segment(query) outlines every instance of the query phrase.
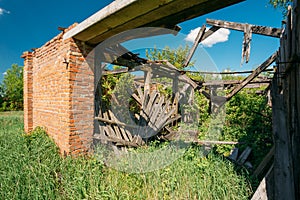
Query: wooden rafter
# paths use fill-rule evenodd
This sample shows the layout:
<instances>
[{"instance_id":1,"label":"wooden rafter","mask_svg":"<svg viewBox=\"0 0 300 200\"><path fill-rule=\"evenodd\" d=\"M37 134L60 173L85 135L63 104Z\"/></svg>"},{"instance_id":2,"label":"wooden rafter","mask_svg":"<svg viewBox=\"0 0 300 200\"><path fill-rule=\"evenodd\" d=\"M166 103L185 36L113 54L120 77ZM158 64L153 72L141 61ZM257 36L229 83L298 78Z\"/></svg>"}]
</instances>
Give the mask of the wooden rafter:
<instances>
[{"instance_id":1,"label":"wooden rafter","mask_svg":"<svg viewBox=\"0 0 300 200\"><path fill-rule=\"evenodd\" d=\"M183 70L178 70L178 72L183 73L189 72L189 73L206 74L213 74L224 75L241 74L249 74L253 72L253 70L239 71L234 71L212 72L201 71ZM120 69L112 70L107 70L103 72L103 75L118 74L126 73L130 71L129 70L128 68L124 68ZM262 71L265 72L274 72L274 69L266 69Z\"/></svg>"},{"instance_id":2,"label":"wooden rafter","mask_svg":"<svg viewBox=\"0 0 300 200\"><path fill-rule=\"evenodd\" d=\"M191 49L187 57L183 66L183 68L187 67L190 62L191 59L199 44L200 43L206 39L219 29L219 27L213 26L208 30L206 32L206 27L204 24L199 31L197 36Z\"/></svg>"},{"instance_id":3,"label":"wooden rafter","mask_svg":"<svg viewBox=\"0 0 300 200\"><path fill-rule=\"evenodd\" d=\"M245 30L245 26L250 26L251 28L252 33L268 36L279 38L282 32L282 29L278 28L269 27L265 26L253 25L252 24L240 23L225 21L222 20L206 19L206 23L213 26L235 30L244 32Z\"/></svg>"},{"instance_id":4,"label":"wooden rafter","mask_svg":"<svg viewBox=\"0 0 300 200\"><path fill-rule=\"evenodd\" d=\"M199 31L192 47L190 50L190 51L187 57L183 66L183 68L187 67L189 65L190 61L196 50L199 44L202 40L203 37L205 33L206 27L204 24Z\"/></svg>"},{"instance_id":5,"label":"wooden rafter","mask_svg":"<svg viewBox=\"0 0 300 200\"><path fill-rule=\"evenodd\" d=\"M227 95L226 94L226 98L227 102L229 100L237 93L242 89L256 77L264 70L274 62L278 55L278 53L277 51L272 55L264 62L259 66L247 77L238 85Z\"/></svg>"},{"instance_id":6,"label":"wooden rafter","mask_svg":"<svg viewBox=\"0 0 300 200\"><path fill-rule=\"evenodd\" d=\"M202 86L209 86L207 87L219 86L224 85L222 86L233 85L240 84L244 81L240 80L220 80L218 81L209 81L202 83ZM269 79L265 80L259 80L251 81L247 84L267 84L271 82L271 80Z\"/></svg>"},{"instance_id":7,"label":"wooden rafter","mask_svg":"<svg viewBox=\"0 0 300 200\"><path fill-rule=\"evenodd\" d=\"M224 75L239 74L249 74L253 72L253 70L239 71L235 71L215 72L198 71L185 70L180 70L181 73L185 73L187 72L191 73L204 74L213 74ZM272 72L275 70L273 69L267 69L263 70L263 72Z\"/></svg>"},{"instance_id":8,"label":"wooden rafter","mask_svg":"<svg viewBox=\"0 0 300 200\"><path fill-rule=\"evenodd\" d=\"M207 30L202 38L202 40L200 42L204 41L206 39L210 36L215 32L220 29L220 27L214 26L213 26L208 30Z\"/></svg>"},{"instance_id":9,"label":"wooden rafter","mask_svg":"<svg viewBox=\"0 0 300 200\"><path fill-rule=\"evenodd\" d=\"M138 56L138 54L135 54L130 51L126 48L120 44L115 44L105 47L101 47L103 48L98 51L103 55L100 55L100 57L101 61L117 65L121 66L125 66L131 69L134 68L134 67L147 62L147 60Z\"/></svg>"},{"instance_id":10,"label":"wooden rafter","mask_svg":"<svg viewBox=\"0 0 300 200\"><path fill-rule=\"evenodd\" d=\"M250 58L250 48L252 37L252 33L257 34L274 37L279 38L282 32L282 29L278 28L269 27L265 26L261 26L244 23L240 23L225 21L222 20L206 19L206 23L210 25L222 28L225 28L244 32L244 36L242 48L242 56L241 63L242 65L244 61L244 59L247 64Z\"/></svg>"}]
</instances>

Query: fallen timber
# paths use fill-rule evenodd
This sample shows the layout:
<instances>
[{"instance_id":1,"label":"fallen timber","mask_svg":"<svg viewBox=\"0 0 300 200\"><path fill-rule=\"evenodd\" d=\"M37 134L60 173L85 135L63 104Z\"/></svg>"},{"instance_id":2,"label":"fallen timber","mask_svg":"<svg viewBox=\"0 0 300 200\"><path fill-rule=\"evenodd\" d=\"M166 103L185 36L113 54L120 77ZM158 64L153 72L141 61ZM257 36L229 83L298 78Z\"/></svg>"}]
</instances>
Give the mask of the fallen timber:
<instances>
[{"instance_id":1,"label":"fallen timber","mask_svg":"<svg viewBox=\"0 0 300 200\"><path fill-rule=\"evenodd\" d=\"M199 82L193 80L186 75L187 71L179 70L166 60L156 61L152 61L141 58L129 51L120 44L116 44L111 47L105 48L105 62L120 65L126 67L116 70L106 70L102 72L103 76L142 71L145 76L139 77L135 77L134 81L135 89L128 92L139 106L140 111L132 116L133 120L128 124L118 119L118 116L110 110L106 110L98 109L98 115L95 119L99 121L100 127L100 133L102 136L96 136L99 138L106 138L106 140L122 146L130 146L134 147L146 144L147 140L152 137L157 135L160 131L172 124L179 121L188 122L191 118L187 115L178 113L178 108L183 96L189 95L187 102L191 105L193 100L194 90L199 90L210 102L210 106L221 107L225 102L230 100L235 94L245 87L256 87L251 85L257 84L260 88L261 84L270 84L270 79L255 79L262 71L272 71L266 68L274 62L277 56L277 52L275 53L255 70L243 72L251 74L243 80L239 81L213 81ZM205 31L206 27L202 26L193 45L188 54L183 66L187 66L189 63L199 43L211 35L221 27L216 25ZM171 80L173 94L171 98L167 99L156 90L151 89L155 83L155 79L164 78ZM216 95L215 88L220 87L235 87L232 91L224 97ZM214 141L210 143L222 144L238 144L234 142ZM209 143L208 141L198 141L199 144ZM236 73L224 72L222 74L234 74ZM185 86L178 88L180 82ZM118 101L115 97L111 100ZM191 94L186 94L188 90ZM208 93L205 89L209 89Z\"/></svg>"}]
</instances>

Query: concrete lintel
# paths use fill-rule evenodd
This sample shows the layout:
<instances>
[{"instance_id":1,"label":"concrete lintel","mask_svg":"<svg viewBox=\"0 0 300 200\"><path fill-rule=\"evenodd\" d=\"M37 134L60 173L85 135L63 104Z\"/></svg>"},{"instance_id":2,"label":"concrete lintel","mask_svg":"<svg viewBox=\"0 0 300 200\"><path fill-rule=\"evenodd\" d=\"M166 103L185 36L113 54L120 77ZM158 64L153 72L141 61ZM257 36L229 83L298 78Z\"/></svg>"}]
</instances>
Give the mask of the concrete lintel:
<instances>
[{"instance_id":1,"label":"concrete lintel","mask_svg":"<svg viewBox=\"0 0 300 200\"><path fill-rule=\"evenodd\" d=\"M213 11L245 0L188 0L190 1L182 0L116 0L88 18L66 33L63 37L64 39L73 38L93 44L96 44L114 35L124 31L140 27L150 26L171 28L179 23L187 20Z\"/></svg>"}]
</instances>

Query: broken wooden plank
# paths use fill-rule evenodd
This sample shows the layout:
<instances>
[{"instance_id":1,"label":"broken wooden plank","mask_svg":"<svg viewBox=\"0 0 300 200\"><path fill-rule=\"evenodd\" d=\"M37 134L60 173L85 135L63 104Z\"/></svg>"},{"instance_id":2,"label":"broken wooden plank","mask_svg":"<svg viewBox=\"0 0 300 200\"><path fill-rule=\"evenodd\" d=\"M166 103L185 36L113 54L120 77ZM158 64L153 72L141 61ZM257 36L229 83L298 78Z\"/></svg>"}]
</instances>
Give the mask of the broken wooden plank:
<instances>
[{"instance_id":1,"label":"broken wooden plank","mask_svg":"<svg viewBox=\"0 0 300 200\"><path fill-rule=\"evenodd\" d=\"M159 97L159 93L156 91L155 91L151 93L150 96L149 100L145 106L145 112L147 115L149 119L150 117L150 113L153 109L153 104L156 98Z\"/></svg>"},{"instance_id":2,"label":"broken wooden plank","mask_svg":"<svg viewBox=\"0 0 300 200\"><path fill-rule=\"evenodd\" d=\"M131 94L133 95L131 95L136 102L140 105L142 105L141 99L139 98L137 94L133 93Z\"/></svg>"},{"instance_id":3,"label":"broken wooden plank","mask_svg":"<svg viewBox=\"0 0 300 200\"><path fill-rule=\"evenodd\" d=\"M249 24L240 23L232 22L227 21L210 19L206 19L206 23L210 25L219 27L224 28L240 31L244 31L245 26L250 26L251 28L252 33L269 36L273 37L280 38L280 37L282 30L283 29L270 27L265 26L261 26Z\"/></svg>"},{"instance_id":4,"label":"broken wooden plank","mask_svg":"<svg viewBox=\"0 0 300 200\"><path fill-rule=\"evenodd\" d=\"M191 142L196 143L202 145L231 145L242 144L242 142L228 141L222 141L204 140L195 140L193 141L188 141ZM169 133L165 135L162 136L163 139L172 140L177 138L178 140L180 134L184 132L190 132L198 134L198 132L196 131L187 131L189 130L175 131L171 130L169 127L165 127L165 128Z\"/></svg>"},{"instance_id":5,"label":"broken wooden plank","mask_svg":"<svg viewBox=\"0 0 300 200\"><path fill-rule=\"evenodd\" d=\"M151 134L150 134L146 136L147 138L151 137L157 133L165 126L166 126L166 123L171 116L172 115L173 115L176 110L176 108L171 109L168 113L161 113L155 121L154 123L155 127L151 130Z\"/></svg>"},{"instance_id":6,"label":"broken wooden plank","mask_svg":"<svg viewBox=\"0 0 300 200\"><path fill-rule=\"evenodd\" d=\"M202 89L199 89L199 92L202 94L209 100L211 99L211 97L209 93Z\"/></svg>"},{"instance_id":7,"label":"broken wooden plank","mask_svg":"<svg viewBox=\"0 0 300 200\"><path fill-rule=\"evenodd\" d=\"M99 51L97 55L102 62L110 63L115 65L124 66L129 67L127 68L131 69L142 64L147 62L147 60L138 56L138 54L135 54L130 51L126 48L120 44L116 43L117 44L110 44L110 46L101 46L101 49L96 49Z\"/></svg>"},{"instance_id":8,"label":"broken wooden plank","mask_svg":"<svg viewBox=\"0 0 300 200\"><path fill-rule=\"evenodd\" d=\"M237 161L237 162L239 165L243 165L249 156L252 150L250 147L246 147L246 148L239 157Z\"/></svg>"},{"instance_id":9,"label":"broken wooden plank","mask_svg":"<svg viewBox=\"0 0 300 200\"><path fill-rule=\"evenodd\" d=\"M248 168L249 169L253 169L253 166L250 161L246 161L244 164L244 166Z\"/></svg>"},{"instance_id":10,"label":"broken wooden plank","mask_svg":"<svg viewBox=\"0 0 300 200\"><path fill-rule=\"evenodd\" d=\"M274 169L273 164L268 171L266 175L262 180L259 185L251 199L252 200L273 200L274 198Z\"/></svg>"},{"instance_id":11,"label":"broken wooden plank","mask_svg":"<svg viewBox=\"0 0 300 200\"><path fill-rule=\"evenodd\" d=\"M121 122L107 119L108 118L96 117L95 118L95 119L109 124L115 124L121 126L133 128L137 128L139 126L133 125L132 125Z\"/></svg>"},{"instance_id":12,"label":"broken wooden plank","mask_svg":"<svg viewBox=\"0 0 300 200\"><path fill-rule=\"evenodd\" d=\"M135 89L137 89L139 100L140 98L141 106L144 101L144 96L142 91L141 86L139 86Z\"/></svg>"},{"instance_id":13,"label":"broken wooden plank","mask_svg":"<svg viewBox=\"0 0 300 200\"><path fill-rule=\"evenodd\" d=\"M116 137L121 138L122 138L122 136L118 127L119 126L115 126L113 127ZM113 114L109 109L108 112L108 113L111 118L111 119L115 121L116 119Z\"/></svg>"},{"instance_id":14,"label":"broken wooden plank","mask_svg":"<svg viewBox=\"0 0 300 200\"><path fill-rule=\"evenodd\" d=\"M121 128L122 132L123 132L123 136L126 138L129 138L125 140L132 141L133 137L131 133L129 132L130 131L125 128Z\"/></svg>"},{"instance_id":15,"label":"broken wooden plank","mask_svg":"<svg viewBox=\"0 0 300 200\"><path fill-rule=\"evenodd\" d=\"M220 27L214 26L213 26L208 29L210 30L207 30L202 38L202 40L200 42L204 41L206 39L218 30L220 29Z\"/></svg>"},{"instance_id":16,"label":"broken wooden plank","mask_svg":"<svg viewBox=\"0 0 300 200\"><path fill-rule=\"evenodd\" d=\"M172 91L173 97L179 90L179 86L178 88L179 84L178 86L178 81L177 77L174 77L172 84Z\"/></svg>"},{"instance_id":17,"label":"broken wooden plank","mask_svg":"<svg viewBox=\"0 0 300 200\"><path fill-rule=\"evenodd\" d=\"M185 73L190 72L188 73L204 74L215 74L226 75L237 74L241 74L248 73L249 74L253 72L253 70L237 71L230 71L214 72L199 71L185 70L179 70L180 73ZM262 71L264 72L274 72L274 69L266 69L264 70Z\"/></svg>"},{"instance_id":18,"label":"broken wooden plank","mask_svg":"<svg viewBox=\"0 0 300 200\"><path fill-rule=\"evenodd\" d=\"M242 58L241 63L242 65L244 61L244 59L247 64L249 62L250 54L250 49L251 45L252 35L251 25L247 24L244 27L244 36L242 48Z\"/></svg>"},{"instance_id":19,"label":"broken wooden plank","mask_svg":"<svg viewBox=\"0 0 300 200\"><path fill-rule=\"evenodd\" d=\"M194 89L198 86L197 83L196 83L187 76L184 74L180 76L179 75L179 80L183 79L184 80L191 85ZM167 61L165 65L170 68L173 69L174 69L178 71L178 70L175 66L168 62Z\"/></svg>"},{"instance_id":20,"label":"broken wooden plank","mask_svg":"<svg viewBox=\"0 0 300 200\"><path fill-rule=\"evenodd\" d=\"M118 74L127 73L128 72L128 68L127 67L125 68L113 70L105 70L102 75L105 75L103 76L108 75L114 75Z\"/></svg>"},{"instance_id":21,"label":"broken wooden plank","mask_svg":"<svg viewBox=\"0 0 300 200\"><path fill-rule=\"evenodd\" d=\"M274 145L265 157L264 157L262 161L259 165L255 170L253 173L253 175L257 177L261 175L261 174L265 169L272 159L274 155L275 150L275 146Z\"/></svg>"},{"instance_id":22,"label":"broken wooden plank","mask_svg":"<svg viewBox=\"0 0 300 200\"><path fill-rule=\"evenodd\" d=\"M144 79L144 101L142 107L145 108L146 108L146 101L148 101L148 96L150 93L151 84L152 74L152 69L148 69L150 70L146 72Z\"/></svg>"},{"instance_id":23,"label":"broken wooden plank","mask_svg":"<svg viewBox=\"0 0 300 200\"><path fill-rule=\"evenodd\" d=\"M137 147L140 146L136 143L128 141L126 141L122 139L116 137L110 136L107 138L108 141L113 142L119 143L125 146ZM101 141L102 137L97 136L99 135L94 135L95 140L96 139L100 139Z\"/></svg>"},{"instance_id":24,"label":"broken wooden plank","mask_svg":"<svg viewBox=\"0 0 300 200\"><path fill-rule=\"evenodd\" d=\"M239 149L238 148L234 148L231 152L229 156L228 157L230 160L237 161Z\"/></svg>"},{"instance_id":25,"label":"broken wooden plank","mask_svg":"<svg viewBox=\"0 0 300 200\"><path fill-rule=\"evenodd\" d=\"M215 141L203 140L199 140L197 141L196 142L196 143L204 145L209 145L213 144L220 145L235 145L240 143L241 142L229 141Z\"/></svg>"},{"instance_id":26,"label":"broken wooden plank","mask_svg":"<svg viewBox=\"0 0 300 200\"><path fill-rule=\"evenodd\" d=\"M216 81L210 81L204 82L203 81L202 86L212 87L210 86L224 86L240 84L244 81L240 80L218 80ZM266 79L268 80L255 80L248 83L249 84L267 84L271 83L272 80L270 79Z\"/></svg>"},{"instance_id":27,"label":"broken wooden plank","mask_svg":"<svg viewBox=\"0 0 300 200\"><path fill-rule=\"evenodd\" d=\"M196 50L199 44L202 40L203 37L205 33L206 27L204 24L199 31L192 47L190 50L188 55L185 61L185 62L182 67L183 68L187 67L189 65L190 61Z\"/></svg>"},{"instance_id":28,"label":"broken wooden plank","mask_svg":"<svg viewBox=\"0 0 300 200\"><path fill-rule=\"evenodd\" d=\"M162 112L162 107L164 102L164 98L165 97L161 96L157 105L154 105L153 110L153 111L149 116L150 119L149 122L150 127L153 124L154 125L157 118L158 118L159 114L163 113Z\"/></svg>"},{"instance_id":29,"label":"broken wooden plank","mask_svg":"<svg viewBox=\"0 0 300 200\"><path fill-rule=\"evenodd\" d=\"M237 93L242 89L250 82L256 77L264 70L273 63L276 59L278 55L278 53L277 51L272 55L264 62L259 66L247 77L238 85L227 95L226 96L227 101L228 101Z\"/></svg>"},{"instance_id":30,"label":"broken wooden plank","mask_svg":"<svg viewBox=\"0 0 300 200\"><path fill-rule=\"evenodd\" d=\"M180 119L181 117L181 115L177 114L179 115L176 115L165 122L164 126L167 126L172 123Z\"/></svg>"},{"instance_id":31,"label":"broken wooden plank","mask_svg":"<svg viewBox=\"0 0 300 200\"><path fill-rule=\"evenodd\" d=\"M145 143L139 135L134 135L133 140L132 138L132 142L138 144L140 146L145 145Z\"/></svg>"}]
</instances>

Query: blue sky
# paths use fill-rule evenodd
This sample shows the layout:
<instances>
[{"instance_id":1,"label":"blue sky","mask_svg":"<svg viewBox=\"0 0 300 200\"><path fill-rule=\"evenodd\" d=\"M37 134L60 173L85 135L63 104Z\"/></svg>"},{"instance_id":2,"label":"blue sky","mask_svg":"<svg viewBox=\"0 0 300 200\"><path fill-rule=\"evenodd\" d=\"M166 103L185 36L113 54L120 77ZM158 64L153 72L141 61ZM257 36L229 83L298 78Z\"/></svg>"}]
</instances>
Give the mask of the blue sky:
<instances>
[{"instance_id":1,"label":"blue sky","mask_svg":"<svg viewBox=\"0 0 300 200\"><path fill-rule=\"evenodd\" d=\"M22 53L41 46L60 32L56 27L67 27L75 22L80 22L110 3L112 0L54 0L50 1L32 0L0 0L0 82L3 77L3 73L14 63L23 65L23 61L20 57ZM258 36L254 35L252 40L250 61L247 65L240 66L243 33L235 31L230 31L227 41L215 44L211 47L202 47L211 58L218 68L222 70L229 67L233 70L245 70L252 69L261 63L275 51L279 46L279 40L263 36ZM238 4L179 24L182 27L181 34L186 37L191 31L204 24L206 18L218 19L230 21L277 27L281 28L282 14L280 10L276 10L269 5L267 0L248 0Z\"/></svg>"}]
</instances>

